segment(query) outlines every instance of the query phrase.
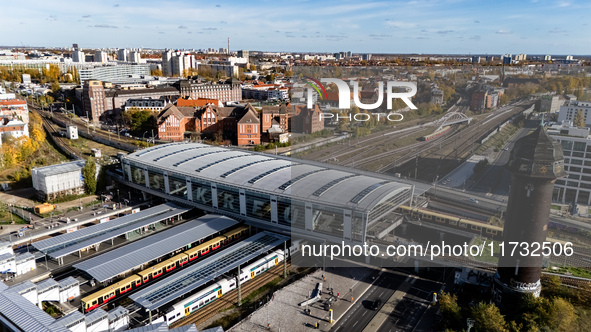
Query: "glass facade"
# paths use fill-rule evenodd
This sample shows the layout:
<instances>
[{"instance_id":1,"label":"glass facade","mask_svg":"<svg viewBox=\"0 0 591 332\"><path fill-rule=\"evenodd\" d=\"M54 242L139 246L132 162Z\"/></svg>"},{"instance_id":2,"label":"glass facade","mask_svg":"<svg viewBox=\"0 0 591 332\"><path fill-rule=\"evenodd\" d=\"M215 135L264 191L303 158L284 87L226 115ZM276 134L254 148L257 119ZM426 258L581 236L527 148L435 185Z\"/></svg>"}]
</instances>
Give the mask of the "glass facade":
<instances>
[{"instance_id":1,"label":"glass facade","mask_svg":"<svg viewBox=\"0 0 591 332\"><path fill-rule=\"evenodd\" d=\"M162 173L158 171L154 171L150 169L148 171L149 187L152 189L159 190L157 191L165 192L165 184L164 177Z\"/></svg>"},{"instance_id":2,"label":"glass facade","mask_svg":"<svg viewBox=\"0 0 591 332\"><path fill-rule=\"evenodd\" d=\"M218 209L239 214L240 214L240 206L239 191L237 188L233 188L228 186L217 184L217 197Z\"/></svg>"},{"instance_id":3,"label":"glass facade","mask_svg":"<svg viewBox=\"0 0 591 332\"><path fill-rule=\"evenodd\" d=\"M208 206L213 206L212 197L212 192L211 185L207 182L194 179L191 179L192 194L193 202L201 204Z\"/></svg>"},{"instance_id":4,"label":"glass facade","mask_svg":"<svg viewBox=\"0 0 591 332\"><path fill-rule=\"evenodd\" d=\"M173 175L169 175L168 177L169 185L169 194L178 197L185 199L189 198L188 197L187 181L183 178L178 176Z\"/></svg>"},{"instance_id":5,"label":"glass facade","mask_svg":"<svg viewBox=\"0 0 591 332\"><path fill-rule=\"evenodd\" d=\"M165 171L150 167L147 171L140 167L129 165L132 182L169 195L189 200L189 197L195 203L217 209L221 212L227 212L233 217L246 216L300 230L329 235L333 237L362 241L366 223L383 217L399 205L404 203L410 196L410 190L390 195L371 210L369 214L364 211L357 211L348 207L330 206L322 203L306 202L285 197L239 188L225 184L216 183L203 179L190 177L190 188L186 175L171 172L164 176ZM146 171L149 185L146 186Z\"/></svg>"},{"instance_id":6,"label":"glass facade","mask_svg":"<svg viewBox=\"0 0 591 332\"><path fill-rule=\"evenodd\" d=\"M136 184L143 185L145 186L145 177L144 170L140 168L132 166L130 167L131 173L132 182Z\"/></svg>"}]
</instances>

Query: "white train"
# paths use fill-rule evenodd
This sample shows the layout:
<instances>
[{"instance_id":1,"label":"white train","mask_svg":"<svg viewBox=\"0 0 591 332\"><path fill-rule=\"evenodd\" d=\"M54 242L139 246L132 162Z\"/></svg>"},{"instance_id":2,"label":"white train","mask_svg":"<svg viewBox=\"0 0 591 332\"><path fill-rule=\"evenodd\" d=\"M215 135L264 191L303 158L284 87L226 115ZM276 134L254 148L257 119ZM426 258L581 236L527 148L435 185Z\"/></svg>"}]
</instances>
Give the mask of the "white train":
<instances>
[{"instance_id":1,"label":"white train","mask_svg":"<svg viewBox=\"0 0 591 332\"><path fill-rule=\"evenodd\" d=\"M226 293L238 287L236 277L221 280L209 286L195 294L177 303L168 309L165 315L166 322L169 326L173 323L182 318L187 316L217 299L221 297ZM264 257L246 266L241 268L241 272L239 277L241 285L249 281L269 269L277 265L284 260L284 255L283 250L275 250Z\"/></svg>"}]
</instances>

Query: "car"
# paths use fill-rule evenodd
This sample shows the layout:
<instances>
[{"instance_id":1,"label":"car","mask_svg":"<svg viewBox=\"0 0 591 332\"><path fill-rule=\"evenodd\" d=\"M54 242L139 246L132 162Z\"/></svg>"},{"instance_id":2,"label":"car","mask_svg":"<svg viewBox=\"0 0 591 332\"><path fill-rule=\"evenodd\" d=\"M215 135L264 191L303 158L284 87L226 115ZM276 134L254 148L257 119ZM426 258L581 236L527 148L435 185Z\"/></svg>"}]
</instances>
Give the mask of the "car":
<instances>
[{"instance_id":1,"label":"car","mask_svg":"<svg viewBox=\"0 0 591 332\"><path fill-rule=\"evenodd\" d=\"M506 147L501 150L505 151L509 151L509 149L510 148Z\"/></svg>"},{"instance_id":2,"label":"car","mask_svg":"<svg viewBox=\"0 0 591 332\"><path fill-rule=\"evenodd\" d=\"M480 202L476 199L474 198L470 198L467 200L473 203L478 203Z\"/></svg>"},{"instance_id":3,"label":"car","mask_svg":"<svg viewBox=\"0 0 591 332\"><path fill-rule=\"evenodd\" d=\"M373 310L378 310L380 307L382 303L381 299L377 298L379 299L377 299L372 303L371 308Z\"/></svg>"}]
</instances>

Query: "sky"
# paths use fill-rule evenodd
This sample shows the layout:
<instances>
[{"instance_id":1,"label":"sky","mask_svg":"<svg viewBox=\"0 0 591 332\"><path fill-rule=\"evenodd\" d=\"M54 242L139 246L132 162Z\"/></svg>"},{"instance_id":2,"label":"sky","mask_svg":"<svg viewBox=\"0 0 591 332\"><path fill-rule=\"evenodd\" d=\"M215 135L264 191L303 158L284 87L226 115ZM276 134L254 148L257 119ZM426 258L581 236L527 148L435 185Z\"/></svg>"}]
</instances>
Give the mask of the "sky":
<instances>
[{"instance_id":1,"label":"sky","mask_svg":"<svg viewBox=\"0 0 591 332\"><path fill-rule=\"evenodd\" d=\"M0 45L21 46L46 46L65 47L77 43L83 48L164 48L191 49L227 47L228 36L231 50L241 49L276 52L328 52L351 51L355 53L517 54L591 55L591 31L587 22L591 7L591 2L563 0L553 1L534 0L492 1L433 0L387 1L297 1L271 0L267 1L221 0L200 1L190 0L160 1L112 0L91 1L69 0L52 1L42 0L23 0L19 1L5 1L0 7L6 15L2 15L2 26L8 28L0 39Z\"/></svg>"}]
</instances>

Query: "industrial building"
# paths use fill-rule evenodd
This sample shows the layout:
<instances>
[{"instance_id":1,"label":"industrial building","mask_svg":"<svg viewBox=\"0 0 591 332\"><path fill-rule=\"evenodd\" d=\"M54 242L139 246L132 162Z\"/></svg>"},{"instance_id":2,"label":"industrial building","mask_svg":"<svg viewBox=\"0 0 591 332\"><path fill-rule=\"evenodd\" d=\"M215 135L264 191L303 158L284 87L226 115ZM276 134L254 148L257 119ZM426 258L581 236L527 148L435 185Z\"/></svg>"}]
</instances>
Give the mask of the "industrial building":
<instances>
[{"instance_id":1,"label":"industrial building","mask_svg":"<svg viewBox=\"0 0 591 332\"><path fill-rule=\"evenodd\" d=\"M41 200L45 201L54 199L61 196L70 195L75 195L84 193L84 180L82 174L82 169L85 163L84 159L72 162L31 169L32 180L34 189L37 191L37 197ZM98 178L100 166L96 165L96 174Z\"/></svg>"},{"instance_id":2,"label":"industrial building","mask_svg":"<svg viewBox=\"0 0 591 332\"><path fill-rule=\"evenodd\" d=\"M389 213L411 198L414 186L399 182L387 176L308 161L194 143L172 143L142 150L122 157L123 176L117 180L143 192L207 211L225 215L258 227L286 233L294 232L311 236L320 235L330 241L365 242L367 226L382 220L395 220Z\"/></svg>"}]
</instances>

